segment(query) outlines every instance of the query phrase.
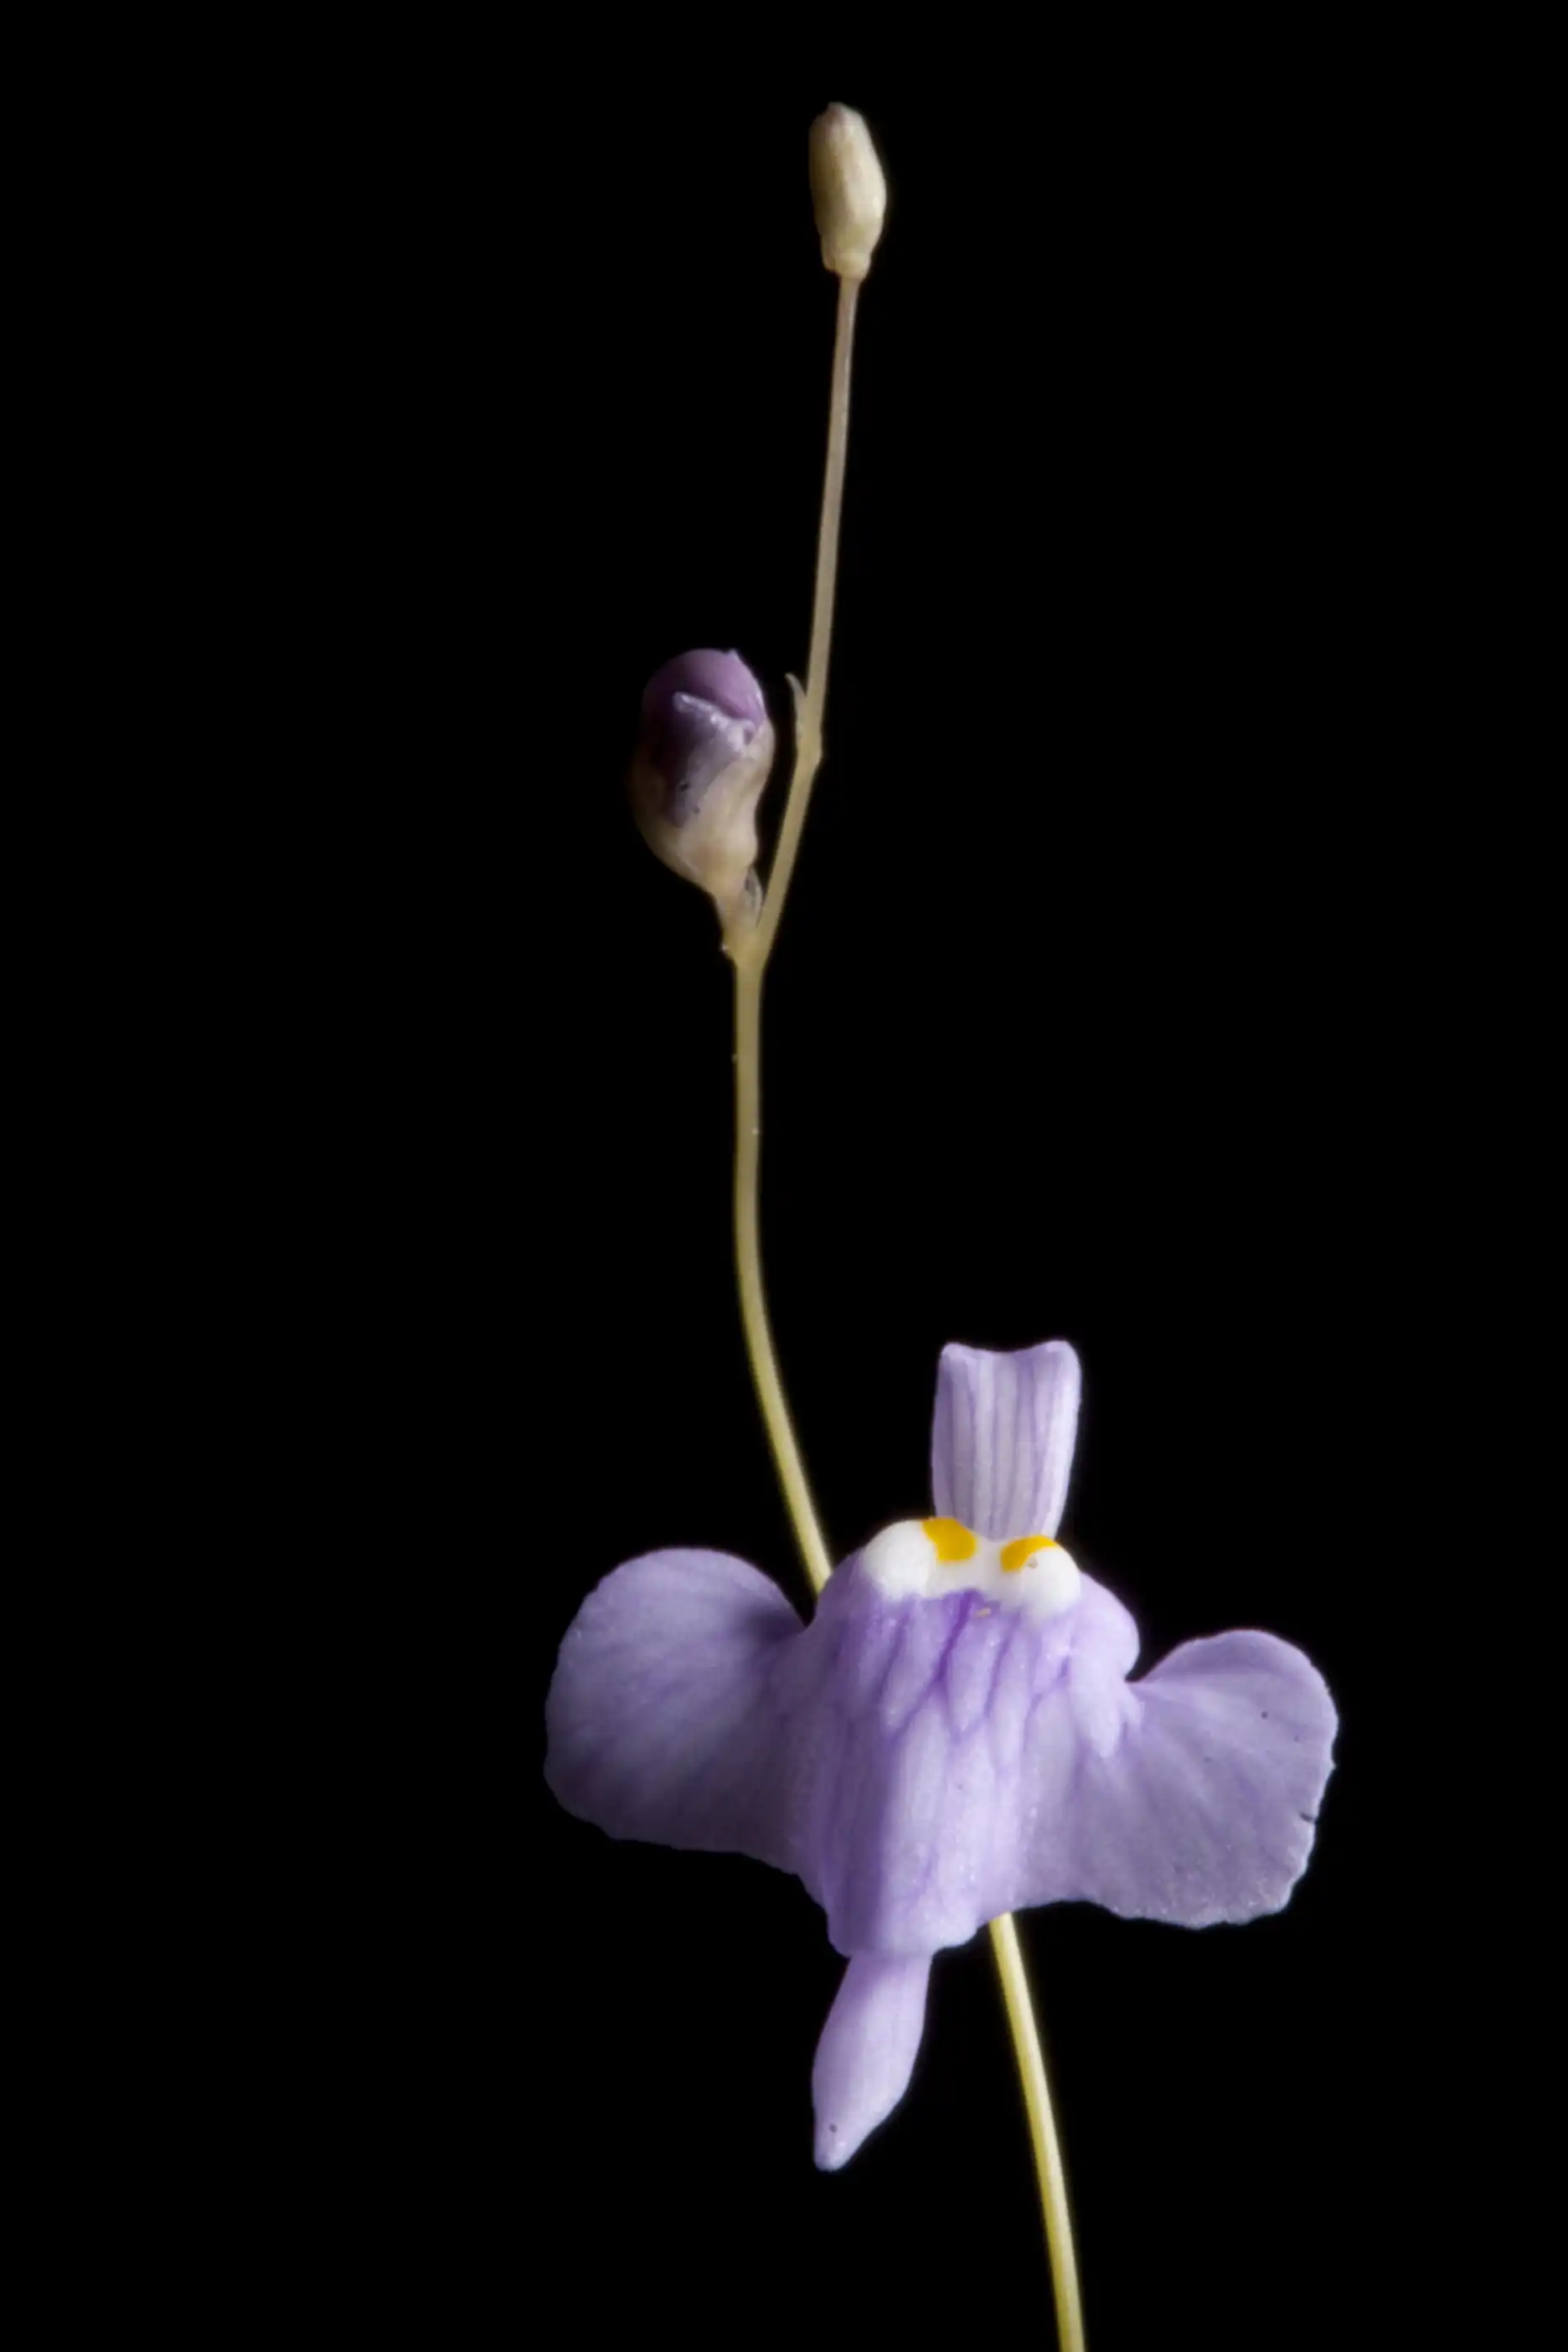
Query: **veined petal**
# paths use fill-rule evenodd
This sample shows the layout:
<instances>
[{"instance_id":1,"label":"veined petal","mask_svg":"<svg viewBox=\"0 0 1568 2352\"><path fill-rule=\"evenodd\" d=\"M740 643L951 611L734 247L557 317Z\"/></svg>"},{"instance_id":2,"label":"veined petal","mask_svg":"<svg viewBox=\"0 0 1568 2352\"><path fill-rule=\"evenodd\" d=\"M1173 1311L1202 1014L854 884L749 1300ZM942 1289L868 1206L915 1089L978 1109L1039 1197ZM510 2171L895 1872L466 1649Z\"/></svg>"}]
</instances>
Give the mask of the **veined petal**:
<instances>
[{"instance_id":1,"label":"veined petal","mask_svg":"<svg viewBox=\"0 0 1568 2352\"><path fill-rule=\"evenodd\" d=\"M588 1596L563 1641L547 1702L547 1781L564 1808L618 1838L634 1838L686 1849L743 1853L782 1867L791 1867L781 1826L784 1789L774 1686L781 1645L801 1632L800 1620L776 1586L759 1570L732 1557L709 1551L672 1550L649 1554L616 1569Z\"/></svg>"},{"instance_id":2,"label":"veined petal","mask_svg":"<svg viewBox=\"0 0 1568 2352\"><path fill-rule=\"evenodd\" d=\"M1243 1921L1281 1908L1306 1865L1331 1759L1338 1717L1321 1676L1300 1651L1267 1633L1237 1632L1181 1646L1142 1681L1124 1686L1120 1728L1097 1739L1045 1709L1031 1731L1027 1765L1038 1802L1012 1908L1071 1898L1092 1901L1120 1914L1191 1926Z\"/></svg>"},{"instance_id":3,"label":"veined petal","mask_svg":"<svg viewBox=\"0 0 1568 2352\"><path fill-rule=\"evenodd\" d=\"M773 1695L787 1790L782 1856L826 1911L830 1938L841 1952L907 1958L963 1942L999 1912L1062 1900L1092 1900L1120 1913L1198 1926L1279 1909L1307 1862L1337 1723L1323 1680L1300 1652L1268 1634L1244 1632L1184 1646L1141 1683L1128 1683L1138 1633L1125 1608L1087 1574L1073 1606L1044 1620L967 1589L939 1597L889 1593L858 1556L834 1576L804 1637L780 1652Z\"/></svg>"},{"instance_id":4,"label":"veined petal","mask_svg":"<svg viewBox=\"0 0 1568 2352\"><path fill-rule=\"evenodd\" d=\"M900 2100L908 2085L922 2034L930 1967L929 1956L898 1959L869 1952L851 1958L818 2042L812 2077L816 2128L815 2155L817 2167L830 2171L842 2166Z\"/></svg>"},{"instance_id":5,"label":"veined petal","mask_svg":"<svg viewBox=\"0 0 1568 2352\"><path fill-rule=\"evenodd\" d=\"M1001 1354L952 1344L941 1355L931 1439L931 1472L935 1510L994 1541L1037 1533L1055 1537L1064 1510L1078 1423L1081 1381L1079 1360L1068 1342L1054 1340L1026 1350Z\"/></svg>"},{"instance_id":6,"label":"veined petal","mask_svg":"<svg viewBox=\"0 0 1568 2352\"><path fill-rule=\"evenodd\" d=\"M775 1698L784 1726L790 1864L827 1914L829 1937L842 1953L910 1958L962 1943L1015 1900L1037 1793L1026 1769L1031 1726L1041 1714L1059 1717L1074 1744L1082 1738L1073 1708L1078 1685L1103 1714L1102 1684L1119 1688L1137 1643L1125 1611L1082 1578L1084 1598L1063 1615L1044 1620L969 1588L939 1597L888 1593L858 1554L831 1578L805 1636L781 1652Z\"/></svg>"}]
</instances>

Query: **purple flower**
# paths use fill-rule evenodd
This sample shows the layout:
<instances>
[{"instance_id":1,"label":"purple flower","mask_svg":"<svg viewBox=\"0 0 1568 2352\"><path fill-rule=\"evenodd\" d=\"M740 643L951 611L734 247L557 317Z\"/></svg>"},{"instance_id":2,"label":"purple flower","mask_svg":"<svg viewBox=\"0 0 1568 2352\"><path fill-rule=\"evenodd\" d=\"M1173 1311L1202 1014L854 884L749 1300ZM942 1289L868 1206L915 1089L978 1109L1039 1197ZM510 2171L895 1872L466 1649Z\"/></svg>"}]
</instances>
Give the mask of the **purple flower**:
<instances>
[{"instance_id":1,"label":"purple flower","mask_svg":"<svg viewBox=\"0 0 1568 2352\"><path fill-rule=\"evenodd\" d=\"M931 1958L1005 1911L1069 1899L1191 1927L1248 1919L1281 1908L1309 1856L1338 1724L1325 1683L1301 1652L1267 1633L1237 1632L1184 1644L1138 1682L1128 1681L1140 1645L1131 1615L1055 1541L1068 1484L1081 1382L1076 1352L1058 1340L1011 1355L950 1346L941 1359L931 1446L935 1517L890 1526L835 1571L805 1627L772 1581L736 1558L701 1550L654 1552L616 1570L587 1599L564 1639L549 1697L547 1780L563 1806L611 1833L689 1849L742 1852L796 1874L826 1912L829 1938L850 1962L819 2042L813 2074L817 2164L838 2167L902 2097L920 2043Z\"/></svg>"},{"instance_id":2,"label":"purple flower","mask_svg":"<svg viewBox=\"0 0 1568 2352\"><path fill-rule=\"evenodd\" d=\"M639 740L629 779L635 814L646 838L661 860L710 892L726 919L749 900L749 876L757 854L755 809L772 764L775 740L760 686L736 653L700 648L678 656L657 671L644 691Z\"/></svg>"}]
</instances>

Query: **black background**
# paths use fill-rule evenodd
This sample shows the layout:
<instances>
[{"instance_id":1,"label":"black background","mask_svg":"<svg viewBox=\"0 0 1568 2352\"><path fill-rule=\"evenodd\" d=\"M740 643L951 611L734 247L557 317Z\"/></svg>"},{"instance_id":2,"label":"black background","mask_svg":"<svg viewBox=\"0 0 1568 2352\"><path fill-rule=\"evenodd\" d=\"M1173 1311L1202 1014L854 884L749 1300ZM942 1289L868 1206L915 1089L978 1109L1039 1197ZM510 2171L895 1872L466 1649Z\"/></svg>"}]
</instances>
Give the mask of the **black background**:
<instances>
[{"instance_id":1,"label":"black background","mask_svg":"<svg viewBox=\"0 0 1568 2352\"><path fill-rule=\"evenodd\" d=\"M344 1669L371 1723L325 1836L321 1901L349 1923L348 1958L311 2016L338 2055L311 2110L361 2193L364 2269L463 2343L552 2308L577 2336L901 2330L915 2343L977 2324L1049 2342L1048 2294L1020 2104L984 1942L938 1961L922 2055L904 2105L839 2177L811 2167L809 2064L840 1967L803 1891L752 1864L615 1845L555 1809L539 1773L553 1652L584 1593L619 1559L667 1544L733 1550L805 1597L748 1383L729 1261L729 983L710 911L637 841L621 788L646 676L687 646L736 646L763 679L788 754L786 672L805 665L833 312L805 190L806 123L834 96L867 110L891 185L888 229L862 300L826 754L766 997L763 1232L782 1366L832 1549L927 1507L930 1400L942 1344L1076 1343L1087 1400L1064 1538L1139 1620L1146 1664L1184 1638L1258 1623L1304 1646L1337 1695L1343 1730L1311 1868L1279 1918L1189 1936L1068 1906L1022 1922L1044 2015L1098 2351L1321 2344L1352 2307L1373 2341L1401 2341L1447 2280L1423 2190L1427 1841L1413 1692L1429 1503L1468 1492L1447 1453L1474 1276L1452 1251L1454 1071L1473 1015L1453 954L1457 901L1423 815L1444 666L1428 624L1448 532L1426 387L1452 329L1439 278L1453 240L1353 57L1286 65L1155 57L984 79L797 68L528 86L480 54L353 91L362 136L310 275L320 323L289 387L310 404L310 513L286 657L334 674L339 785L320 828L316 908L299 920L299 969L330 962L302 1082L344 1150L300 1169L328 1283L311 1307L309 1379L344 1392L342 1424L300 1412L279 1444L363 1459L337 1531L363 1583Z\"/></svg>"}]
</instances>

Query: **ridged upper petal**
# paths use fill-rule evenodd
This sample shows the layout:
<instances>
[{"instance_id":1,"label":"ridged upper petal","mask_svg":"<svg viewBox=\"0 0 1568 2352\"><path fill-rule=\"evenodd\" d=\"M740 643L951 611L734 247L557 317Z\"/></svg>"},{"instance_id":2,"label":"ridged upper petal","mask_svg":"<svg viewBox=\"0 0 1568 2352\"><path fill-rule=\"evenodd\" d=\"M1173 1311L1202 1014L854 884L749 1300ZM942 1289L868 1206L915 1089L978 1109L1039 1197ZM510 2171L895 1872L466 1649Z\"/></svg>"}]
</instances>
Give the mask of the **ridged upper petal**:
<instances>
[{"instance_id":1,"label":"ridged upper petal","mask_svg":"<svg viewBox=\"0 0 1568 2352\"><path fill-rule=\"evenodd\" d=\"M1079 1408L1081 1373L1078 1355L1067 1341L1053 1340L1026 1350L1001 1354L952 1344L941 1355L931 1438L931 1475L936 1513L957 1520L990 1540L1008 1539L1034 1533L1055 1537L1065 1507Z\"/></svg>"}]
</instances>

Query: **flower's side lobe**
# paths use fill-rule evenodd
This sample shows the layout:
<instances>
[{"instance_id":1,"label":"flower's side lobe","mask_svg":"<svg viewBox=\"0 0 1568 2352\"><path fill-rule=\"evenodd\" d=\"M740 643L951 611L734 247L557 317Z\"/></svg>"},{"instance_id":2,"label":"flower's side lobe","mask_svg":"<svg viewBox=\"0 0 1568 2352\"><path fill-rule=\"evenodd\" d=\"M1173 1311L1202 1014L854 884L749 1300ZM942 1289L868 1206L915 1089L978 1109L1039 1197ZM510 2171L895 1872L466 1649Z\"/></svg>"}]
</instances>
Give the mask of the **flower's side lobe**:
<instances>
[{"instance_id":1,"label":"flower's side lobe","mask_svg":"<svg viewBox=\"0 0 1568 2352\"><path fill-rule=\"evenodd\" d=\"M741 1853L788 1868L782 1822L784 1795L772 1669L781 1643L802 1632L799 1619L773 1581L740 1559L714 1552L671 1550L647 1555L617 1569L591 1593L564 1637L547 1703L547 1781L563 1807L617 1838L635 1838L689 1850Z\"/></svg>"},{"instance_id":2,"label":"flower's side lobe","mask_svg":"<svg viewBox=\"0 0 1568 2352\"><path fill-rule=\"evenodd\" d=\"M1310 1858L1317 1814L1331 1769L1338 1717L1322 1677L1300 1651L1268 1633L1240 1632L1183 1645L1143 1679L1122 1686L1121 1710L1089 1729L1040 1715L1025 1750L1024 1770L1036 1807L1012 1908L1074 1899L1094 1902L1120 1914L1192 1927L1244 1921L1281 1908Z\"/></svg>"}]
</instances>

